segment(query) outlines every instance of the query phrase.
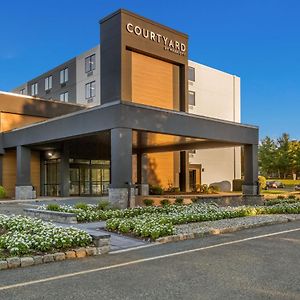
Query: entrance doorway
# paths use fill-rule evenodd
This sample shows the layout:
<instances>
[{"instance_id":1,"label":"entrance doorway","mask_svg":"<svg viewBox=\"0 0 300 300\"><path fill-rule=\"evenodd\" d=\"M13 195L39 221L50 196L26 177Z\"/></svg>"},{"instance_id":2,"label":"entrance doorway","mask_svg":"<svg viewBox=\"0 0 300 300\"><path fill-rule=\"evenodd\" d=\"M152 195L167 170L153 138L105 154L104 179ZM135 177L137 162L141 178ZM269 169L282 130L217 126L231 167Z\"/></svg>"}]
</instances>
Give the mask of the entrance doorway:
<instances>
[{"instance_id":1,"label":"entrance doorway","mask_svg":"<svg viewBox=\"0 0 300 300\"><path fill-rule=\"evenodd\" d=\"M73 160L70 164L70 195L75 196L82 196L103 195L107 195L110 181L110 165L109 161L95 160Z\"/></svg>"},{"instance_id":2,"label":"entrance doorway","mask_svg":"<svg viewBox=\"0 0 300 300\"><path fill-rule=\"evenodd\" d=\"M190 163L189 168L189 181L190 191L195 192L200 188L201 182L201 165L197 165L195 164L191 165Z\"/></svg>"}]
</instances>

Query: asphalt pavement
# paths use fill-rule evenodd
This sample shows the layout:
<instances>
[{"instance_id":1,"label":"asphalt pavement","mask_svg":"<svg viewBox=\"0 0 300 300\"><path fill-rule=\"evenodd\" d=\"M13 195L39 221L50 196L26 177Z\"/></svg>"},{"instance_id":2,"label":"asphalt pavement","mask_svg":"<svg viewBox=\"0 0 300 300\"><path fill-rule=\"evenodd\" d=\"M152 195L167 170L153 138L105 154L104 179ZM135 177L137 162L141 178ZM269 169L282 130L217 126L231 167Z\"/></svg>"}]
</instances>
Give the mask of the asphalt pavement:
<instances>
[{"instance_id":1,"label":"asphalt pavement","mask_svg":"<svg viewBox=\"0 0 300 300\"><path fill-rule=\"evenodd\" d=\"M139 249L96 257L85 258L80 260L66 261L0 272L0 299L10 300L41 299L171 299L300 299L300 221L245 230L239 232L155 246L151 246Z\"/></svg>"}]
</instances>

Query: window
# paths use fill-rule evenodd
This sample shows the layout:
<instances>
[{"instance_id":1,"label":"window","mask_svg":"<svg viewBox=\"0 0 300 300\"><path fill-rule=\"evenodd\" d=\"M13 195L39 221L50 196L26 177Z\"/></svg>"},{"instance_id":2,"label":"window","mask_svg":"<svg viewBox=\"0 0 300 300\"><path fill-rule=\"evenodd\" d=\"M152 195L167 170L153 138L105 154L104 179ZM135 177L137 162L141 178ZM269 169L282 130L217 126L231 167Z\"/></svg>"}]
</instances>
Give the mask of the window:
<instances>
[{"instance_id":1,"label":"window","mask_svg":"<svg viewBox=\"0 0 300 300\"><path fill-rule=\"evenodd\" d=\"M69 93L67 92L63 92L65 93L61 93L60 96L60 101L67 102L68 102L69 98Z\"/></svg>"},{"instance_id":2,"label":"window","mask_svg":"<svg viewBox=\"0 0 300 300\"><path fill-rule=\"evenodd\" d=\"M25 95L25 88L21 89L19 93L23 95Z\"/></svg>"},{"instance_id":3,"label":"window","mask_svg":"<svg viewBox=\"0 0 300 300\"><path fill-rule=\"evenodd\" d=\"M189 91L189 105L191 105L195 106L195 92L191 91Z\"/></svg>"},{"instance_id":4,"label":"window","mask_svg":"<svg viewBox=\"0 0 300 300\"><path fill-rule=\"evenodd\" d=\"M92 71L95 70L96 66L96 59L95 54L92 55L85 58L85 72L87 73Z\"/></svg>"},{"instance_id":5,"label":"window","mask_svg":"<svg viewBox=\"0 0 300 300\"><path fill-rule=\"evenodd\" d=\"M49 76L45 78L45 91L50 90L52 87L52 76Z\"/></svg>"},{"instance_id":6,"label":"window","mask_svg":"<svg viewBox=\"0 0 300 300\"><path fill-rule=\"evenodd\" d=\"M32 96L36 96L38 93L38 83L35 83L31 85L31 94Z\"/></svg>"},{"instance_id":7,"label":"window","mask_svg":"<svg viewBox=\"0 0 300 300\"><path fill-rule=\"evenodd\" d=\"M85 86L85 98L88 99L94 97L95 97L96 90L95 89L95 81L94 81L87 83Z\"/></svg>"},{"instance_id":8,"label":"window","mask_svg":"<svg viewBox=\"0 0 300 300\"><path fill-rule=\"evenodd\" d=\"M60 84L66 83L68 80L68 68L66 68L60 71Z\"/></svg>"},{"instance_id":9,"label":"window","mask_svg":"<svg viewBox=\"0 0 300 300\"><path fill-rule=\"evenodd\" d=\"M195 68L191 67L189 67L189 71L188 78L190 81L195 81Z\"/></svg>"}]
</instances>

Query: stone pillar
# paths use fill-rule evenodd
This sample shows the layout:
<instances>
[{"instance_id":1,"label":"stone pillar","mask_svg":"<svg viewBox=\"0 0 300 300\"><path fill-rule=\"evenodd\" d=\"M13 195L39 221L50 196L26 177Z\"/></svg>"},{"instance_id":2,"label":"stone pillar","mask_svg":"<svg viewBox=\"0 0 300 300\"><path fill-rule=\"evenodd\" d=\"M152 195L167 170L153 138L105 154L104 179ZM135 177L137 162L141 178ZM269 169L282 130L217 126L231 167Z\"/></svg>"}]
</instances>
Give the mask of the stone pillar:
<instances>
[{"instance_id":1,"label":"stone pillar","mask_svg":"<svg viewBox=\"0 0 300 300\"><path fill-rule=\"evenodd\" d=\"M69 196L70 186L70 176L69 157L69 147L67 143L64 143L63 147L61 151L60 158L60 195L63 197L67 197Z\"/></svg>"},{"instance_id":2,"label":"stone pillar","mask_svg":"<svg viewBox=\"0 0 300 300\"><path fill-rule=\"evenodd\" d=\"M137 156L137 180L139 187L139 195L144 196L148 196L149 194L149 188L148 179L147 166L148 162L147 159L147 155L144 153L138 153Z\"/></svg>"},{"instance_id":3,"label":"stone pillar","mask_svg":"<svg viewBox=\"0 0 300 300\"><path fill-rule=\"evenodd\" d=\"M244 148L244 183L242 188L243 190L243 194L246 195L257 195L259 194L258 183L258 145L252 144L254 145L245 145Z\"/></svg>"},{"instance_id":4,"label":"stone pillar","mask_svg":"<svg viewBox=\"0 0 300 300\"><path fill-rule=\"evenodd\" d=\"M189 159L188 152L186 151L180 151L180 172L179 177L180 191L187 192L189 192L189 167L188 169Z\"/></svg>"},{"instance_id":5,"label":"stone pillar","mask_svg":"<svg viewBox=\"0 0 300 300\"><path fill-rule=\"evenodd\" d=\"M124 208L128 207L130 202L131 204L134 199L135 195L133 188L129 188L132 184L132 129L124 128L116 128L111 130L111 182L109 190L109 199L112 204L117 207Z\"/></svg>"},{"instance_id":6,"label":"stone pillar","mask_svg":"<svg viewBox=\"0 0 300 300\"><path fill-rule=\"evenodd\" d=\"M16 152L17 166L16 182L15 195L15 199L32 199L34 195L31 180L31 150L28 148L24 146L17 146Z\"/></svg>"}]
</instances>

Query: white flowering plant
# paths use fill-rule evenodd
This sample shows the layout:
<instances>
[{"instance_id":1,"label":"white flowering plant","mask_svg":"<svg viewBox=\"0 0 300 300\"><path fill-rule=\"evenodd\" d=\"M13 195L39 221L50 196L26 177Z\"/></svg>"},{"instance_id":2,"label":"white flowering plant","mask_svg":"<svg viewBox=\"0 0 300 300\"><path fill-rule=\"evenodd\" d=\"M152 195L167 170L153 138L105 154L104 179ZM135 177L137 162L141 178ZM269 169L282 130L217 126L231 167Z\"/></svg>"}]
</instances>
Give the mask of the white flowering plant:
<instances>
[{"instance_id":1,"label":"white flowering plant","mask_svg":"<svg viewBox=\"0 0 300 300\"><path fill-rule=\"evenodd\" d=\"M91 245L92 241L91 236L84 231L74 228L69 227L67 228L57 226L35 218L20 216L12 216L0 215L0 241L0 250L5 250L12 255L22 255L34 252L44 252L75 247Z\"/></svg>"}]
</instances>

